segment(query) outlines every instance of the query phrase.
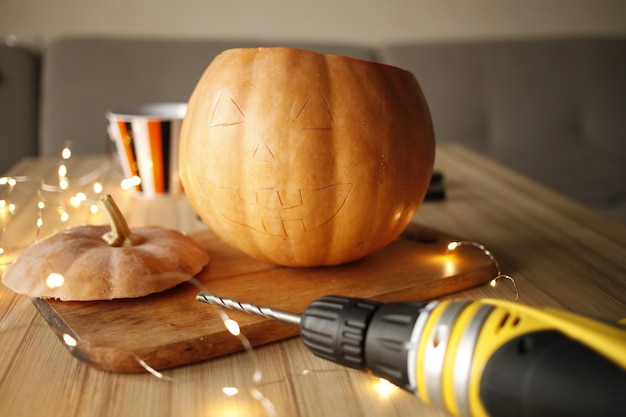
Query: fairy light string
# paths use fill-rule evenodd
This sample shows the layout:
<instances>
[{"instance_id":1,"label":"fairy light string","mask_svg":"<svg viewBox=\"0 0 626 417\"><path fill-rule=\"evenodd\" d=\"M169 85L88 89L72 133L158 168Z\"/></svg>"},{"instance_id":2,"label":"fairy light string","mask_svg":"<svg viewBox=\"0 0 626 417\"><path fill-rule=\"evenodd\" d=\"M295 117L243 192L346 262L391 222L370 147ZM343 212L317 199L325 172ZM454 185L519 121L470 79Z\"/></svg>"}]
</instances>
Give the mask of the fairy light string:
<instances>
[{"instance_id":1,"label":"fairy light string","mask_svg":"<svg viewBox=\"0 0 626 417\"><path fill-rule=\"evenodd\" d=\"M262 392L258 387L262 382L263 378L263 374L261 370L257 354L249 340L241 331L239 324L228 315L224 309L216 309L221 320L230 334L238 338L252 362L253 366L253 370L251 379L252 385L248 387L248 391L253 398L262 406L266 413L267 417L276 417L277 413L274 405ZM235 391L236 387L224 387L223 392L228 396L236 395ZM197 288L203 291L208 291L206 287L198 280L194 278L192 281Z\"/></svg>"},{"instance_id":2,"label":"fairy light string","mask_svg":"<svg viewBox=\"0 0 626 417\"><path fill-rule=\"evenodd\" d=\"M484 245L474 241L468 241L464 240L462 241L456 241L450 242L447 246L447 250L451 252L462 246L468 246L476 248L483 252L483 254L489 258L495 266L496 270L496 276L490 281L489 285L494 288L498 285L498 280L499 282L502 278L511 282L514 288L515 292L514 302L518 301L519 297L519 291L515 280L510 276L501 272L500 266L498 261L491 251L487 249Z\"/></svg>"},{"instance_id":3,"label":"fairy light string","mask_svg":"<svg viewBox=\"0 0 626 417\"><path fill-rule=\"evenodd\" d=\"M36 181L40 185L37 194L37 214L34 241L40 240L48 209L54 211L63 225L69 223L71 219L70 209L87 209L92 215L99 212L98 198L105 190L100 178L111 169L111 162L107 161L86 174L76 178L72 177L71 162L72 152L71 143L66 143L63 148L57 166L57 184L49 184L42 177L30 176L0 177L0 186L6 188L4 195L10 196L14 189L27 181ZM224 309L216 308L215 310L228 332L239 340L252 364L252 373L247 391L263 408L268 417L278 416L275 406L260 389L263 384L263 376L256 351L241 330L238 323L227 315ZM501 280L510 281L515 291L514 301L519 300L519 292L515 280L509 275L502 273L498 260L484 245L473 241L462 240L450 242L447 246L447 251L452 252L461 246L469 246L479 250L490 259L496 269L496 275L488 284L495 288ZM0 212L3 222L0 232L4 233L7 223L21 208L8 198L0 198ZM139 356L133 356L138 364L149 374L163 381L176 382L180 381L157 370ZM397 387L384 379L376 379L375 390L382 397L388 397ZM129 190L141 181L138 177L123 179L119 186L121 190ZM226 397L235 397L241 393L236 386L223 386L221 390ZM79 342L69 335L63 335L64 344L73 349ZM49 285L54 286L63 285L62 277L52 276L49 280ZM45 197L50 193L66 197L57 199L52 203ZM200 282L194 279L193 284L202 290L206 290ZM4 252L3 243L0 239L0 257ZM303 370L302 375L309 374L312 370Z\"/></svg>"},{"instance_id":4,"label":"fairy light string","mask_svg":"<svg viewBox=\"0 0 626 417\"><path fill-rule=\"evenodd\" d=\"M99 196L105 191L101 177L112 169L110 161L105 162L81 176L73 177L71 172L72 142L65 142L56 165L56 181L46 181L43 177L34 175L8 176L0 177L0 250L1 264L10 263L14 259L14 255L8 256L10 252L15 252L28 245L36 242L59 229L66 227L90 214L95 216L99 211ZM8 230L17 214L25 211L34 212L32 227L26 236L20 236L21 245L15 247ZM23 198L29 193L35 193L26 202ZM29 206L34 202L35 206Z\"/></svg>"},{"instance_id":5,"label":"fairy light string","mask_svg":"<svg viewBox=\"0 0 626 417\"><path fill-rule=\"evenodd\" d=\"M72 142L65 142L56 165L56 179L50 183L40 176L0 176L0 185L2 193L0 199L0 214L2 222L0 232L0 258L5 254L5 232L13 218L24 209L22 201L13 197L13 192L22 190L26 181L35 184L34 232L28 243L34 243L47 236L43 233L46 223L57 222L68 228L75 216L83 218L86 210L92 214L97 214L100 210L99 198L105 191L103 182L99 179L113 168L110 159L83 175L78 176L72 175ZM258 358L250 342L241 331L237 322L233 320L222 310L218 310L219 317L230 334L238 338L252 362L253 370L247 390L252 398L262 406L267 417L276 417L277 413L273 404L258 387L263 381L263 375L260 368ZM149 374L163 381L180 382L179 378L173 378L152 367L144 358L134 355L134 359ZM123 178L118 186L120 191L128 191L140 182L139 177ZM65 284L62 275L54 274L47 278L46 284L53 288ZM68 334L63 334L62 341L71 350L77 348L81 342ZM239 388L232 386L225 386L220 390L225 396L234 397L240 393ZM203 288L201 283L196 280L195 285ZM6 259L9 263L13 261L12 257ZM6 263L4 257L1 263ZM11 250L20 248L8 248Z\"/></svg>"},{"instance_id":6,"label":"fairy light string","mask_svg":"<svg viewBox=\"0 0 626 417\"><path fill-rule=\"evenodd\" d=\"M215 309L226 330L233 336L238 338L243 347L245 352L251 360L253 370L250 378L251 384L246 388L251 397L261 405L267 417L277 417L278 413L272 401L263 393L259 387L263 384L263 375L258 358L257 354L249 340L242 332L237 321L233 320L223 309ZM149 365L145 360L140 357L135 355L134 357L138 364L151 375L161 380L172 382L181 383L186 382L181 378L175 378L166 375ZM227 397L234 397L240 394L240 391L236 386L228 385L221 388L221 392ZM191 278L190 283L202 291L207 291L207 288L196 278ZM191 383L196 382L187 381Z\"/></svg>"}]
</instances>

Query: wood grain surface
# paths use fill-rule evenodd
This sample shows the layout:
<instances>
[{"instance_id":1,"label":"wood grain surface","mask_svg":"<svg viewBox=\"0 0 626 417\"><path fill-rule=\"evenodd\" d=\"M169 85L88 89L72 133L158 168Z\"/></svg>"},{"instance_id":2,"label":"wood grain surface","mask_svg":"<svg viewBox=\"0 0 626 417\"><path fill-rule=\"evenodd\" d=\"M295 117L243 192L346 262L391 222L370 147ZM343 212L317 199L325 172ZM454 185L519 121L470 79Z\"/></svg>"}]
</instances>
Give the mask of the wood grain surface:
<instances>
[{"instance_id":1,"label":"wood grain surface","mask_svg":"<svg viewBox=\"0 0 626 417\"><path fill-rule=\"evenodd\" d=\"M90 302L68 302L33 298L34 304L62 342L74 356L99 369L115 372L144 372L139 357L153 368L160 370L216 357L242 350L244 346L228 332L215 308L194 300L201 288L221 296L300 314L313 299L329 294L342 295L387 301L403 301L432 299L488 282L496 276L496 265L479 249L471 247L447 251L447 243L460 239L413 223L402 236L384 249L358 261L334 267L302 268L281 267L254 259L225 244L210 231L199 232L193 235L207 250L211 257L210 265L190 284L183 284L164 292L140 298ZM237 312L228 312L229 316L238 322L241 329L254 347L297 335L298 327L258 316Z\"/></svg>"},{"instance_id":2,"label":"wood grain surface","mask_svg":"<svg viewBox=\"0 0 626 417\"><path fill-rule=\"evenodd\" d=\"M241 416L278 417L445 417L449 414L400 389L378 390L379 380L372 375L335 364L312 355L297 336L257 347L252 351L238 352L163 371L159 374L106 372L74 358L27 298L0 286L0 416L97 417L237 417ZM437 149L435 168L444 174L446 199L424 203L414 219L415 223L483 244L494 254L503 272L515 278L520 295L518 302L525 305L563 309L582 315L613 322L626 317L626 226L610 220L498 164L462 147L446 145ZM196 217L185 199L137 200L119 192L113 195L132 225L158 224L192 233L203 233L207 229ZM444 299L478 299L488 297L512 300L514 295L510 283L505 279L496 287L481 285L447 295ZM26 158L11 170L12 175L39 175L55 180L58 168L56 159ZM257 291L257 283L237 287L242 294L225 285L219 292L220 296L243 298L247 301L270 304L272 295ZM214 321L220 309L191 300L200 288L181 288L174 291L190 292L181 309L198 308L198 322ZM107 160L102 156L80 156L69 162L71 176L91 171ZM297 301L283 297L280 306L297 312ZM119 176L102 179L106 191L118 184ZM224 387L239 388L237 395L225 395ZM342 288L345 296L364 287ZM314 289L298 302L315 297ZM172 330L165 320L158 330ZM270 286L277 291L281 275L277 274L276 283ZM133 333L119 336L133 341ZM212 263L216 276L220 262ZM228 311L237 321L244 317ZM91 341L99 342L100 335L92 335ZM221 259L227 267L227 252ZM410 299L421 294L405 294ZM171 297L165 293L155 298Z\"/></svg>"}]
</instances>

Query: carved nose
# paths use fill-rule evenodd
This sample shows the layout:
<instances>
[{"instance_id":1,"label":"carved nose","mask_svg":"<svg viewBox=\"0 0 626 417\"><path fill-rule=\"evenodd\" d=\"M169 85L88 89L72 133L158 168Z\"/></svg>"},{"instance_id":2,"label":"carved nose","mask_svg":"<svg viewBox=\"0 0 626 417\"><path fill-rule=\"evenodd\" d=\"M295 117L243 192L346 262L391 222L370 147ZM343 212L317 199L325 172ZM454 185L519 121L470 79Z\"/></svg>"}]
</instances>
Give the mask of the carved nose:
<instances>
[{"instance_id":1,"label":"carved nose","mask_svg":"<svg viewBox=\"0 0 626 417\"><path fill-rule=\"evenodd\" d=\"M274 154L267 144L264 142L260 142L253 154L253 160L257 162L264 163L268 163L272 162L275 158Z\"/></svg>"}]
</instances>

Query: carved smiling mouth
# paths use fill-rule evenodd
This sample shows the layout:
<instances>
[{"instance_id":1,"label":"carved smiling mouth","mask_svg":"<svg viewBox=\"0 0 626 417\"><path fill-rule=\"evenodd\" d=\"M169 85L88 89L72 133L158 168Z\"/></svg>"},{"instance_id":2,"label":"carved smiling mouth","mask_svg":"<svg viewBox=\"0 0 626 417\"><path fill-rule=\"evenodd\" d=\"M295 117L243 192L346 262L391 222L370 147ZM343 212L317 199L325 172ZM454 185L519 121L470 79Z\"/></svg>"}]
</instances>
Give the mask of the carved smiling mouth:
<instances>
[{"instance_id":1,"label":"carved smiling mouth","mask_svg":"<svg viewBox=\"0 0 626 417\"><path fill-rule=\"evenodd\" d=\"M214 187L212 198L222 202L221 214L229 221L274 236L286 237L308 232L329 223L342 210L352 189L352 184L345 183L330 185L322 188L309 190L299 189L288 191L282 191L275 188L244 190L233 187ZM223 202L228 202L225 207Z\"/></svg>"}]
</instances>

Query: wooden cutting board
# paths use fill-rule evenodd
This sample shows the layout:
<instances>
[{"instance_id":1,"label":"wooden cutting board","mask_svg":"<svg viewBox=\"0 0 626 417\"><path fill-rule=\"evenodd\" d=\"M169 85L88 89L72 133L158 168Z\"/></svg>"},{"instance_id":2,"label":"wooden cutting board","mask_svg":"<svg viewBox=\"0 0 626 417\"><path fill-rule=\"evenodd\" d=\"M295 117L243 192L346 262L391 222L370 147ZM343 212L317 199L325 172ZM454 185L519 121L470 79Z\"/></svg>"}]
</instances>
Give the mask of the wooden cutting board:
<instances>
[{"instance_id":1,"label":"wooden cutting board","mask_svg":"<svg viewBox=\"0 0 626 417\"><path fill-rule=\"evenodd\" d=\"M66 302L54 300L32 299L35 306L60 339L75 357L99 369L115 372L144 372L140 359L153 368L159 370L196 362L243 350L242 342L227 331L216 307L194 300L199 291L205 290L219 296L300 313L316 298L330 294L367 298L385 302L427 300L489 282L497 273L495 262L478 249L470 246L460 247L453 252L447 251L447 245L458 238L418 225L411 225L404 234L386 248L355 262L333 267L299 268L282 267L253 259L230 247L208 231L193 235L211 254L211 264L198 275L195 285L186 283L161 293L135 299L88 302ZM257 316L230 310L223 310L240 325L241 331L254 347L297 335L298 327Z\"/></svg>"}]
</instances>

